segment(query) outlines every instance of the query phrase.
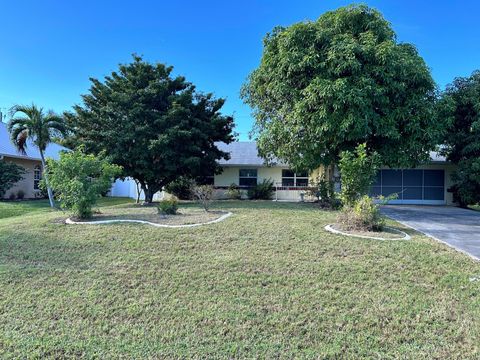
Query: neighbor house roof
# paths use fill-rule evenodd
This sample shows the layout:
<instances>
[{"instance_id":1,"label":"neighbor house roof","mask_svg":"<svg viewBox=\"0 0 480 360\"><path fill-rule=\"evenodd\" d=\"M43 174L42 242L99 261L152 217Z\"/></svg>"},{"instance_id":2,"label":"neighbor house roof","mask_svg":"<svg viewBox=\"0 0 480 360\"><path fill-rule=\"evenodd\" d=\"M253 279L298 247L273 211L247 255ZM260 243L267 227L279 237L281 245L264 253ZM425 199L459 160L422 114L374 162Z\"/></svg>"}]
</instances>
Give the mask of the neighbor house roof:
<instances>
[{"instance_id":1,"label":"neighbor house roof","mask_svg":"<svg viewBox=\"0 0 480 360\"><path fill-rule=\"evenodd\" d=\"M0 156L5 156L23 159L36 160L41 160L40 154L38 148L29 140L27 141L26 154L23 154L17 150L11 141L10 136L8 132L6 124L0 121ZM58 159L60 151L69 150L55 143L50 143L45 152L45 157L48 158Z\"/></svg>"},{"instance_id":2,"label":"neighbor house roof","mask_svg":"<svg viewBox=\"0 0 480 360\"><path fill-rule=\"evenodd\" d=\"M230 160L225 160L223 159L219 161L219 165L232 166L244 165L259 166L267 166L264 159L258 154L256 142L249 142L242 141L238 142L233 142L229 144L221 143L223 142L216 143L217 147L222 151L230 153ZM436 163L441 163L446 162L446 158L437 152L430 152L431 162ZM275 162L269 166L285 166L284 162Z\"/></svg>"}]
</instances>

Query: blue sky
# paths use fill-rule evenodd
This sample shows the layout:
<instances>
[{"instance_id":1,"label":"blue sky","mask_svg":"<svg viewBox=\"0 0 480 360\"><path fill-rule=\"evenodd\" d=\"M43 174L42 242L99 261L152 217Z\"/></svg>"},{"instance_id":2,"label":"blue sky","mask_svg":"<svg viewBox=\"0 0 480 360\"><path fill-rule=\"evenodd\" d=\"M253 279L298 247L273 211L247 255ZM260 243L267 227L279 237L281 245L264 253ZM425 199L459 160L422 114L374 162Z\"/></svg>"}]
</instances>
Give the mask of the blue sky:
<instances>
[{"instance_id":1,"label":"blue sky","mask_svg":"<svg viewBox=\"0 0 480 360\"><path fill-rule=\"evenodd\" d=\"M15 103L34 103L59 112L70 109L89 88L89 77L101 78L117 68L118 63L128 62L133 52L144 55L146 60L163 62L175 66L175 73L184 75L202 91L214 93L218 96L228 98L223 112L235 115L240 139L246 140L252 125L250 110L239 98L239 90L247 75L258 65L261 54L263 36L276 25L287 26L296 22L316 19L324 12L351 3L347 1L272 1L148 1L100 0L42 1L2 0L0 4L0 109L3 111ZM391 23L400 41L414 43L431 68L434 79L442 88L456 76L466 76L480 67L480 29L479 25L480 1L420 1L409 0L395 1L363 1L380 10Z\"/></svg>"}]
</instances>

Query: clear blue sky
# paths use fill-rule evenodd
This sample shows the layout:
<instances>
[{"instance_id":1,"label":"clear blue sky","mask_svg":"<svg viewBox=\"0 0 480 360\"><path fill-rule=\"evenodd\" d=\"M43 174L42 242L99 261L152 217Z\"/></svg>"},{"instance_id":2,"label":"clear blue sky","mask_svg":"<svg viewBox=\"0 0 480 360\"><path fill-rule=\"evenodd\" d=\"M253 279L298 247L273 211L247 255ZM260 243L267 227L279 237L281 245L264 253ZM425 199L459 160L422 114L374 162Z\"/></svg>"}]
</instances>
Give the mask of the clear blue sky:
<instances>
[{"instance_id":1,"label":"clear blue sky","mask_svg":"<svg viewBox=\"0 0 480 360\"><path fill-rule=\"evenodd\" d=\"M2 1L0 8L0 108L5 109L16 103L34 103L61 112L80 102L80 94L86 93L89 87L89 77L101 78L116 69L118 63L130 61L131 53L143 54L146 60L164 62L174 66L176 73L184 75L202 91L214 93L218 96L228 98L223 112L235 115L240 139L246 140L252 124L250 109L239 99L239 90L249 72L258 65L261 54L263 36L276 25L289 25L296 22L317 19L323 12L351 3L347 1L322 0L302 1L248 1L139 1L111 0L28 1ZM480 67L480 2L476 0L454 1L385 0L363 2L380 10L391 23L400 41L414 43L431 68L435 80L442 88L456 76L466 76Z\"/></svg>"}]
</instances>

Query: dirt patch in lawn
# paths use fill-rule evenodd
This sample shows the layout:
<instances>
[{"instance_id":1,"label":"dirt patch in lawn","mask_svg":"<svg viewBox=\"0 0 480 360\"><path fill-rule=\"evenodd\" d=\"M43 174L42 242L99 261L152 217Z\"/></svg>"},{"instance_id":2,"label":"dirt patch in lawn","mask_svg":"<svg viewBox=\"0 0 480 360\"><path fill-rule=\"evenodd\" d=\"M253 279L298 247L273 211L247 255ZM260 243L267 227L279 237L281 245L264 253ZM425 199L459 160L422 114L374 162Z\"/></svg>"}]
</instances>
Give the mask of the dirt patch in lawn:
<instances>
[{"instance_id":1,"label":"dirt patch in lawn","mask_svg":"<svg viewBox=\"0 0 480 360\"><path fill-rule=\"evenodd\" d=\"M101 213L96 213L91 219L82 219L72 218L73 221L78 222L90 222L116 220L134 220L147 221L155 224L170 225L181 225L200 224L210 222L215 220L226 214L224 211L209 211L207 212L202 209L196 208L181 208L178 210L176 215L163 215L158 213L156 207L149 207L133 205L128 206L114 207L103 209Z\"/></svg>"}]
</instances>

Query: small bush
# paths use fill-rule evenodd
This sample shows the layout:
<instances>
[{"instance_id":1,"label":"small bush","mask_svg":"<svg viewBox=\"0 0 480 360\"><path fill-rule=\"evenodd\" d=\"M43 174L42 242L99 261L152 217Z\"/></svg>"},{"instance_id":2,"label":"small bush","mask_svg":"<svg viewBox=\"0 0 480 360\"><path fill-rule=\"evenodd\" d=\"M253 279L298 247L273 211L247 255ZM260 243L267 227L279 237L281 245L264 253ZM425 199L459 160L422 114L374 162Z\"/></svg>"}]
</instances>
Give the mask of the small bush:
<instances>
[{"instance_id":1,"label":"small bush","mask_svg":"<svg viewBox=\"0 0 480 360\"><path fill-rule=\"evenodd\" d=\"M159 214L166 215L174 215L177 213L178 207L178 201L175 199L167 199L159 202L157 206L158 212Z\"/></svg>"},{"instance_id":2,"label":"small bush","mask_svg":"<svg viewBox=\"0 0 480 360\"><path fill-rule=\"evenodd\" d=\"M9 196L9 200L15 200L16 198L16 197L15 193L12 192Z\"/></svg>"},{"instance_id":3,"label":"small bush","mask_svg":"<svg viewBox=\"0 0 480 360\"><path fill-rule=\"evenodd\" d=\"M340 197L344 205L351 208L355 202L368 192L369 187L374 180L380 163L380 156L375 152L368 153L366 144L361 144L356 147L355 152L347 151L343 151L340 156L339 165L341 177L341 188Z\"/></svg>"},{"instance_id":4,"label":"small bush","mask_svg":"<svg viewBox=\"0 0 480 360\"><path fill-rule=\"evenodd\" d=\"M194 183L190 178L180 177L165 187L166 192L175 196L181 200L188 200L192 199L192 192L191 190Z\"/></svg>"},{"instance_id":5,"label":"small bush","mask_svg":"<svg viewBox=\"0 0 480 360\"><path fill-rule=\"evenodd\" d=\"M212 185L194 185L191 190L193 195L194 199L201 204L205 211L208 211L212 200L213 199L214 189Z\"/></svg>"},{"instance_id":6,"label":"small bush","mask_svg":"<svg viewBox=\"0 0 480 360\"><path fill-rule=\"evenodd\" d=\"M18 190L17 195L17 199L21 200L24 199L25 195L25 192L22 190Z\"/></svg>"},{"instance_id":7,"label":"small bush","mask_svg":"<svg viewBox=\"0 0 480 360\"><path fill-rule=\"evenodd\" d=\"M353 206L345 206L342 210L337 219L343 230L378 231L382 231L385 224L385 217L381 214L378 206L371 197L365 195L354 202Z\"/></svg>"},{"instance_id":8,"label":"small bush","mask_svg":"<svg viewBox=\"0 0 480 360\"><path fill-rule=\"evenodd\" d=\"M318 178L314 181L310 182L310 186L307 191L307 195L315 198L322 208L330 208L335 209L339 208L341 204L338 198L334 189L334 182L325 179L325 177L321 177L323 178Z\"/></svg>"},{"instance_id":9,"label":"small bush","mask_svg":"<svg viewBox=\"0 0 480 360\"><path fill-rule=\"evenodd\" d=\"M111 188L115 176L119 175L121 171L121 167L109 163L109 161L101 156L97 156L86 154L83 148L78 148L76 151L61 153L59 160L47 159L51 186L61 203L61 207L72 211L73 215L81 219L90 218L93 214L92 208L103 193Z\"/></svg>"},{"instance_id":10,"label":"small bush","mask_svg":"<svg viewBox=\"0 0 480 360\"><path fill-rule=\"evenodd\" d=\"M273 181L265 179L262 182L248 189L248 195L249 199L256 200L270 200L272 197L275 191Z\"/></svg>"},{"instance_id":11,"label":"small bush","mask_svg":"<svg viewBox=\"0 0 480 360\"><path fill-rule=\"evenodd\" d=\"M241 193L237 185L232 183L228 188L226 192L227 197L230 199L241 199Z\"/></svg>"},{"instance_id":12,"label":"small bush","mask_svg":"<svg viewBox=\"0 0 480 360\"><path fill-rule=\"evenodd\" d=\"M0 160L0 200L5 195L6 191L10 189L13 185L23 179L23 176L26 172L24 168L14 163L3 160Z\"/></svg>"}]
</instances>

